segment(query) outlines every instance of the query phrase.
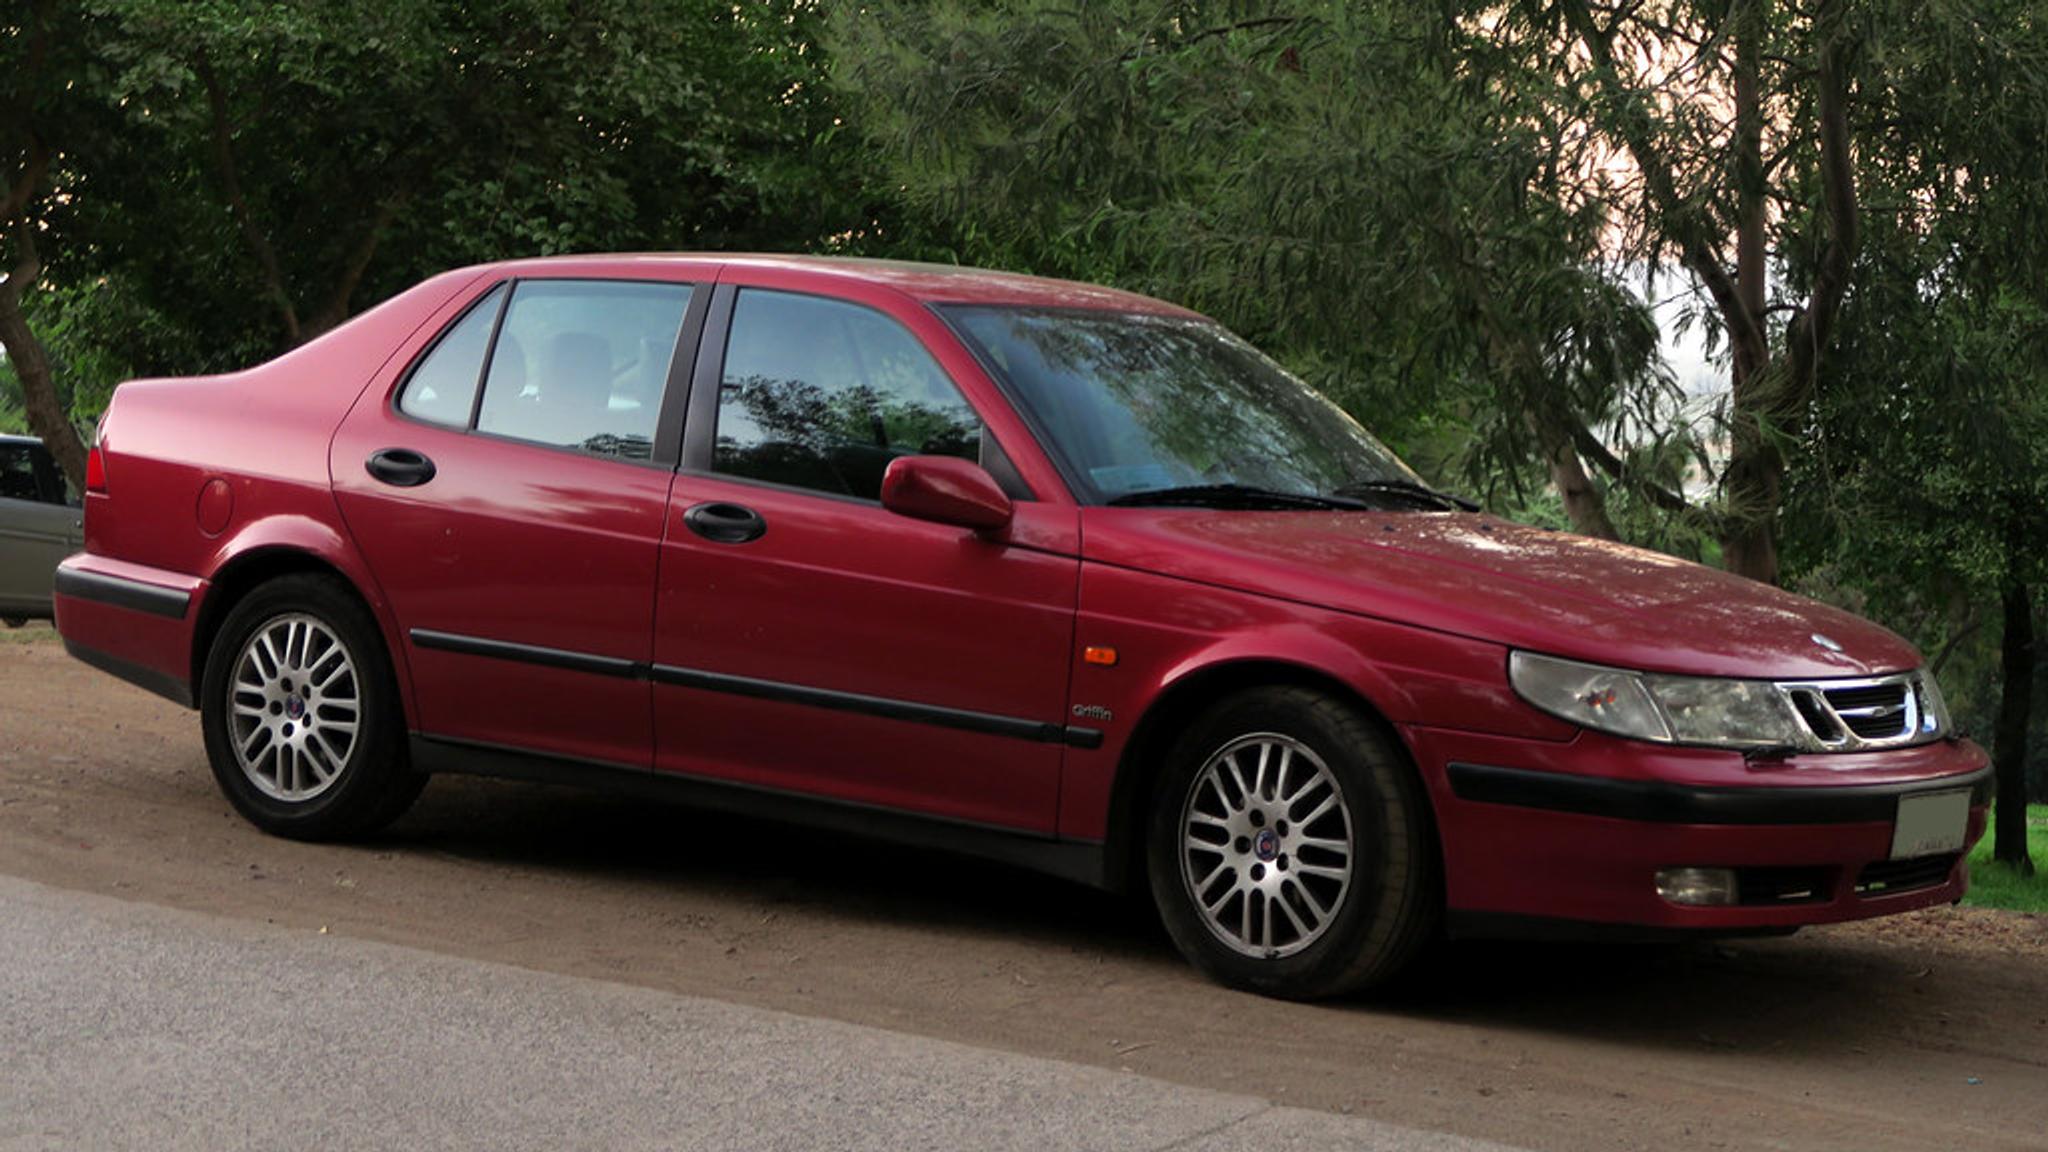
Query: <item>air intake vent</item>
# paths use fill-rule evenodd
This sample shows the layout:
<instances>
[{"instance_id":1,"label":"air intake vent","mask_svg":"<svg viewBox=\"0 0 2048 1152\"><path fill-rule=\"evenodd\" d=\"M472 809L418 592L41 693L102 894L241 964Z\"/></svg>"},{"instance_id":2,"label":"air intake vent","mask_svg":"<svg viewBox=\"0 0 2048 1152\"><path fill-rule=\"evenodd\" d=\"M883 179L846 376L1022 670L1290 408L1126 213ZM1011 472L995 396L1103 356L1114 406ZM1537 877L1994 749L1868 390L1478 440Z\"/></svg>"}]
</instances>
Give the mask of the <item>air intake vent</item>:
<instances>
[{"instance_id":1,"label":"air intake vent","mask_svg":"<svg viewBox=\"0 0 2048 1152\"><path fill-rule=\"evenodd\" d=\"M1865 867L1859 875L1855 890L1859 896L1869 897L1894 894L1933 887L1946 883L1958 860L1958 854L1949 854L1875 863Z\"/></svg>"},{"instance_id":2,"label":"air intake vent","mask_svg":"<svg viewBox=\"0 0 2048 1152\"><path fill-rule=\"evenodd\" d=\"M1836 688L1824 688L1822 692L1829 706L1844 725L1857 736L1866 740L1890 739L1912 734L1908 704L1910 687L1903 679L1878 684Z\"/></svg>"}]
</instances>

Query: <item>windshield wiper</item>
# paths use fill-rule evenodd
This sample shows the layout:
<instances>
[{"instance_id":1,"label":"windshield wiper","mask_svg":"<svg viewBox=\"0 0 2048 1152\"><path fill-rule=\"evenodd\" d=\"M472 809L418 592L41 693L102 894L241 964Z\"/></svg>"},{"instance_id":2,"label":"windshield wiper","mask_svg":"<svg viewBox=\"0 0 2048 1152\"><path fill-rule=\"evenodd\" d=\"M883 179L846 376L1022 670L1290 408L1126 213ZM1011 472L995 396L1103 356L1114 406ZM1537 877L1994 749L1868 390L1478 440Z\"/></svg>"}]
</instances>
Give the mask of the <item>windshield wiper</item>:
<instances>
[{"instance_id":1,"label":"windshield wiper","mask_svg":"<svg viewBox=\"0 0 2048 1152\"><path fill-rule=\"evenodd\" d=\"M1480 511L1480 504L1463 497L1439 491L1420 483L1402 479L1352 481L1335 489L1335 495L1340 497L1391 496L1417 503L1447 510Z\"/></svg>"},{"instance_id":2,"label":"windshield wiper","mask_svg":"<svg viewBox=\"0 0 2048 1152\"><path fill-rule=\"evenodd\" d=\"M1370 507L1363 502L1340 495L1327 496L1286 491L1239 484L1206 484L1171 487L1133 492L1112 498L1107 503L1113 506L1176 506L1340 510L1365 510Z\"/></svg>"}]
</instances>

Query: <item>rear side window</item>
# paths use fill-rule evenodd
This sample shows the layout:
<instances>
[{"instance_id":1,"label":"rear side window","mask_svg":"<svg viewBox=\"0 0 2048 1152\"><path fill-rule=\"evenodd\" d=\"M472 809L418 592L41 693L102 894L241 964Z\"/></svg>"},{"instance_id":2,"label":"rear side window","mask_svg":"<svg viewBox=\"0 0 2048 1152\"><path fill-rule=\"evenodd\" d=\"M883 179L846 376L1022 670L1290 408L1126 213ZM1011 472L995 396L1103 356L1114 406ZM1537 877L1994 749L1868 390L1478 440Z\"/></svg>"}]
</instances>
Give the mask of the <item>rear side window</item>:
<instances>
[{"instance_id":1,"label":"rear side window","mask_svg":"<svg viewBox=\"0 0 2048 1152\"><path fill-rule=\"evenodd\" d=\"M678 284L564 280L517 283L487 365L478 431L607 456L645 460L651 455L661 400L692 288Z\"/></svg>"},{"instance_id":2,"label":"rear side window","mask_svg":"<svg viewBox=\"0 0 2048 1152\"><path fill-rule=\"evenodd\" d=\"M476 390L481 379L491 331L496 322L507 290L502 284L470 308L419 363L400 398L399 409L414 418L451 427L466 428L470 421Z\"/></svg>"},{"instance_id":3,"label":"rear side window","mask_svg":"<svg viewBox=\"0 0 2048 1152\"><path fill-rule=\"evenodd\" d=\"M907 329L877 311L847 302L764 290L745 290L737 297L726 352L718 408L713 467L718 472L864 499L879 499L882 475L889 461L903 455L936 454L978 459L984 437L980 419L932 357Z\"/></svg>"}]
</instances>

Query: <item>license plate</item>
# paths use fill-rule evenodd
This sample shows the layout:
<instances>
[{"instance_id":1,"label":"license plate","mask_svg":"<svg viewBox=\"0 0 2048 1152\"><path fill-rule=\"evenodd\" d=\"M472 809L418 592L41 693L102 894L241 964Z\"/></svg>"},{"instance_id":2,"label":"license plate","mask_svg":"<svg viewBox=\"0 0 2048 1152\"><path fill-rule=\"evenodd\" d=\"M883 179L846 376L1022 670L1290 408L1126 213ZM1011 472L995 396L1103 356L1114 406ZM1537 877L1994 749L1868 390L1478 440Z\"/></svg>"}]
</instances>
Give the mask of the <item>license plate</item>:
<instances>
[{"instance_id":1,"label":"license plate","mask_svg":"<svg viewBox=\"0 0 2048 1152\"><path fill-rule=\"evenodd\" d=\"M1898 804L1890 857L1895 860L1906 859L1960 851L1964 845L1970 808L1971 792L1965 789L1901 797Z\"/></svg>"}]
</instances>

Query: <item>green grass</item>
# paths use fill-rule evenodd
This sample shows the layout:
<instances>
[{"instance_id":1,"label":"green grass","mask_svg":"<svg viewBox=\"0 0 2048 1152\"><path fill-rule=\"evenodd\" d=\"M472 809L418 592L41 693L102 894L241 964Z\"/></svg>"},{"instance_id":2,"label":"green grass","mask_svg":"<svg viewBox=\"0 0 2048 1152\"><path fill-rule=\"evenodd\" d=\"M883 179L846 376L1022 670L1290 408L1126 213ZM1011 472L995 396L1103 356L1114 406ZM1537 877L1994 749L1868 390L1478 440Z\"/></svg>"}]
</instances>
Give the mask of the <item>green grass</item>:
<instances>
[{"instance_id":1,"label":"green grass","mask_svg":"<svg viewBox=\"0 0 2048 1152\"><path fill-rule=\"evenodd\" d=\"M2032 877L2021 877L2014 868L1992 861L1992 834L1988 833L1969 855L1971 878L1970 888L1964 902L1973 906L2048 914L2048 805L2038 804L2029 806L2027 823L2029 851L2037 871Z\"/></svg>"}]
</instances>

